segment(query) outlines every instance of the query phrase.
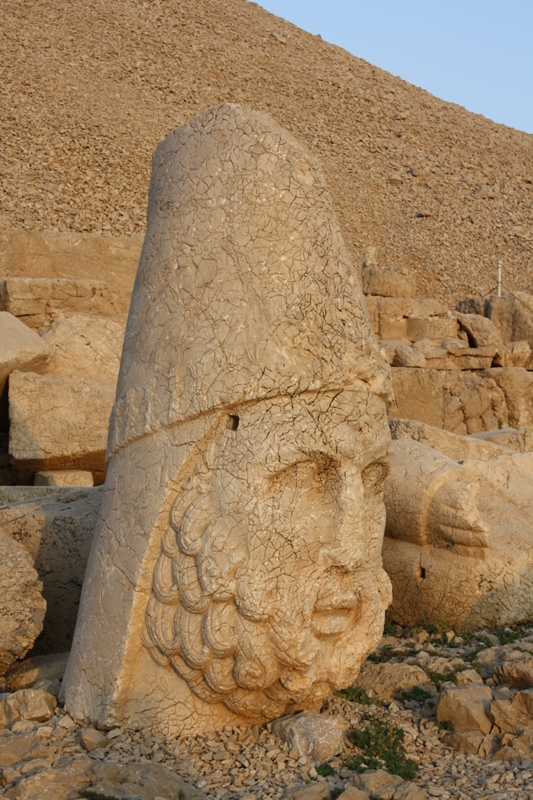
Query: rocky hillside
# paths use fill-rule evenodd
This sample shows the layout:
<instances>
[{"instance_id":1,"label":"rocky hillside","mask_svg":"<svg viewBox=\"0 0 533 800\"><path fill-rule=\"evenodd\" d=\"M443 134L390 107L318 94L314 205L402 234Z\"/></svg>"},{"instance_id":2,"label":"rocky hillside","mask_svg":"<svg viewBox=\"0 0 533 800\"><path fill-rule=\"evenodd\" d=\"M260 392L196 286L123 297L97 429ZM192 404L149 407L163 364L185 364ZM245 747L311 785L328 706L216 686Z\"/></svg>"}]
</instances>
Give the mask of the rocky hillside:
<instances>
[{"instance_id":1,"label":"rocky hillside","mask_svg":"<svg viewBox=\"0 0 533 800\"><path fill-rule=\"evenodd\" d=\"M533 136L501 126L438 99L243 0L120 0L119 4L100 0L4 0L2 7L2 55L0 73L3 143L0 195L0 225L33 230L107 231L117 235L143 231L151 151L166 133L203 108L227 99L266 111L305 142L322 159L348 246L358 264L369 246L377 246L380 264L413 269L421 293L450 301L476 290L487 292L494 286L497 260L503 261L505 282L511 289L524 289L533 283Z\"/></svg>"}]
</instances>

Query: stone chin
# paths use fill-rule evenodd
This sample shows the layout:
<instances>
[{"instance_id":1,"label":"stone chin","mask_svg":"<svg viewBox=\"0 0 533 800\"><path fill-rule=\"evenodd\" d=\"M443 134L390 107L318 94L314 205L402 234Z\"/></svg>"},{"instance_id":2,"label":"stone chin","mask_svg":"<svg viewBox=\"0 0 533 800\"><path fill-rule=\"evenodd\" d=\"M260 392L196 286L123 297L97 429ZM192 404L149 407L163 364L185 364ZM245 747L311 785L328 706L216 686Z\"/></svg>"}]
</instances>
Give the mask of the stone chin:
<instances>
[{"instance_id":1,"label":"stone chin","mask_svg":"<svg viewBox=\"0 0 533 800\"><path fill-rule=\"evenodd\" d=\"M293 609L287 609L277 595L277 587L261 574L261 566L249 555L246 531L238 530L226 519L218 518L212 507L208 474L184 481L170 512L168 525L154 571L151 594L145 616L143 642L158 665L170 665L195 695L210 703L221 703L234 713L254 721L264 721L300 708L320 704L329 694L353 681L363 660L380 638L384 611L390 601L390 584L385 573L375 565L349 570L331 567L315 577L315 586ZM292 587L298 595L298 583Z\"/></svg>"}]
</instances>

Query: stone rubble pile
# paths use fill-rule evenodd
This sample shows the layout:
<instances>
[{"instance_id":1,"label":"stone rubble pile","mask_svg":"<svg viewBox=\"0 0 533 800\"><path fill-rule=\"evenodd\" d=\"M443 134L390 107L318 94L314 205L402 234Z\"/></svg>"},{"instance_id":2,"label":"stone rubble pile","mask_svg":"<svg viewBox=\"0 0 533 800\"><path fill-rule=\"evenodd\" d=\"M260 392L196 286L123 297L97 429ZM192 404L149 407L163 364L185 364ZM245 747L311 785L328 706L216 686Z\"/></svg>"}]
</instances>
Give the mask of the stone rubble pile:
<instances>
[{"instance_id":1,"label":"stone rubble pile","mask_svg":"<svg viewBox=\"0 0 533 800\"><path fill-rule=\"evenodd\" d=\"M5 693L0 696L0 796L17 800L74 800L84 790L112 797L138 800L203 800L207 795L215 800L256 800L261 797L303 800L367 800L378 797L388 800L531 800L533 796L533 649L533 628L524 627L460 636L449 630L435 632L390 626L375 653L365 663L356 685L329 697L319 713L307 712L259 727L226 726L221 732L175 737L116 728L105 732L76 724L57 702L66 657L45 656L27 660L9 670L4 680ZM354 745L349 730L363 730L370 722L379 722L387 730L403 731L406 762L414 764L414 776L407 780L378 766L366 769L364 752Z\"/></svg>"},{"instance_id":2,"label":"stone rubble pile","mask_svg":"<svg viewBox=\"0 0 533 800\"><path fill-rule=\"evenodd\" d=\"M460 434L473 434L509 427L533 431L533 363L527 354L533 345L533 297L522 292L518 301L512 294L507 298L490 298L487 303L461 302L458 307L469 312L451 310L442 302L432 299L415 299L415 287L405 272L373 267L362 269L362 281L369 313L384 356L391 365L393 387L395 398L389 409L389 416L416 420ZM520 322L514 322L519 307Z\"/></svg>"}]
</instances>

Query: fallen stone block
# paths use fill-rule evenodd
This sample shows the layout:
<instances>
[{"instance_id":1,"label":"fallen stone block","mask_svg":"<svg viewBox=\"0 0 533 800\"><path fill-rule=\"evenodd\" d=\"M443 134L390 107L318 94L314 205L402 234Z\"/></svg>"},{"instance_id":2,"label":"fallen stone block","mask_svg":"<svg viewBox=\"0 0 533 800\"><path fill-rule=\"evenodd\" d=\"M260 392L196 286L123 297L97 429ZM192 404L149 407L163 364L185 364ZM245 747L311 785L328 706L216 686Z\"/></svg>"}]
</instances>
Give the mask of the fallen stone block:
<instances>
[{"instance_id":1,"label":"fallen stone block","mask_svg":"<svg viewBox=\"0 0 533 800\"><path fill-rule=\"evenodd\" d=\"M338 797L343 800L369 800L369 796L367 792L364 791L353 786L350 786L344 790Z\"/></svg>"},{"instance_id":2,"label":"fallen stone block","mask_svg":"<svg viewBox=\"0 0 533 800\"><path fill-rule=\"evenodd\" d=\"M54 681L62 679L66 666L68 660L69 652L64 653L36 656L15 664L5 673L6 687L9 692L14 692L21 689L31 688L37 681L44 680Z\"/></svg>"},{"instance_id":3,"label":"fallen stone block","mask_svg":"<svg viewBox=\"0 0 533 800\"><path fill-rule=\"evenodd\" d=\"M314 761L323 761L341 752L344 746L344 739L342 727L335 718L323 715L313 711L305 711L297 715L278 719L271 724L273 732L297 750L300 756L310 757Z\"/></svg>"},{"instance_id":4,"label":"fallen stone block","mask_svg":"<svg viewBox=\"0 0 533 800\"><path fill-rule=\"evenodd\" d=\"M493 380L503 393L507 410L507 420L506 425L519 430L533 431L533 373L518 367L505 367L500 369L494 368L485 370L481 373L481 377ZM502 426L494 425L494 429Z\"/></svg>"},{"instance_id":5,"label":"fallen stone block","mask_svg":"<svg viewBox=\"0 0 533 800\"><path fill-rule=\"evenodd\" d=\"M9 727L15 722L20 719L37 722L42 722L51 718L54 714L57 704L56 697L43 690L37 690L30 688L0 695L0 727Z\"/></svg>"},{"instance_id":6,"label":"fallen stone block","mask_svg":"<svg viewBox=\"0 0 533 800\"><path fill-rule=\"evenodd\" d=\"M415 342L425 339L436 340L442 340L448 338L456 338L459 330L457 319L451 316L445 317L432 316L428 317L408 316L406 328L407 337L410 341Z\"/></svg>"},{"instance_id":7,"label":"fallen stone block","mask_svg":"<svg viewBox=\"0 0 533 800\"><path fill-rule=\"evenodd\" d=\"M403 271L386 268L372 267L364 267L361 272L363 293L367 295L396 298L413 298L417 292L413 278L407 272Z\"/></svg>"},{"instance_id":8,"label":"fallen stone block","mask_svg":"<svg viewBox=\"0 0 533 800\"><path fill-rule=\"evenodd\" d=\"M9 277L43 278L52 279L69 277L79 279L104 279L122 297L125 304L129 303L143 241L143 237L139 235L117 237L105 234L70 232L48 232L13 230L4 230L2 234L2 245L0 249L0 274Z\"/></svg>"},{"instance_id":9,"label":"fallen stone block","mask_svg":"<svg viewBox=\"0 0 533 800\"><path fill-rule=\"evenodd\" d=\"M35 473L34 486L72 487L90 487L94 486L94 481L92 473L88 471L78 470L58 470L54 471L44 471Z\"/></svg>"},{"instance_id":10,"label":"fallen stone block","mask_svg":"<svg viewBox=\"0 0 533 800\"><path fill-rule=\"evenodd\" d=\"M419 686L427 688L430 682L426 673L417 665L383 663L377 664L368 661L363 664L357 680L357 685L363 687L366 691L372 690L379 701L389 701L393 699L401 699L403 691Z\"/></svg>"},{"instance_id":11,"label":"fallen stone block","mask_svg":"<svg viewBox=\"0 0 533 800\"><path fill-rule=\"evenodd\" d=\"M122 297L113 292L105 281L96 280L25 278L13 278L0 281L0 310L8 312L17 317L29 327L41 332L53 323L55 319L81 313L124 319L128 306Z\"/></svg>"},{"instance_id":12,"label":"fallen stone block","mask_svg":"<svg viewBox=\"0 0 533 800\"><path fill-rule=\"evenodd\" d=\"M283 797L287 800L328 800L330 793L328 785L320 782L287 792ZM351 798L351 800L360 800L357 798ZM368 799L368 794L364 796Z\"/></svg>"},{"instance_id":13,"label":"fallen stone block","mask_svg":"<svg viewBox=\"0 0 533 800\"><path fill-rule=\"evenodd\" d=\"M42 739L34 733L28 734L11 734L1 739L0 754L0 767L8 766L26 761L44 757L47 755L47 749ZM37 794L33 798L37 797L41 800L41 796Z\"/></svg>"},{"instance_id":14,"label":"fallen stone block","mask_svg":"<svg viewBox=\"0 0 533 800\"><path fill-rule=\"evenodd\" d=\"M11 314L0 310L0 394L1 394L8 376L15 370L27 372L38 372L42 371L50 355L49 347L41 337Z\"/></svg>"},{"instance_id":15,"label":"fallen stone block","mask_svg":"<svg viewBox=\"0 0 533 800\"><path fill-rule=\"evenodd\" d=\"M397 440L414 440L433 448L456 461L462 461L468 459L489 459L504 454L507 449L507 442L500 444L497 438L493 439L491 435L498 432L490 432L469 436L452 433L416 420L408 419L390 419L389 423L392 439Z\"/></svg>"},{"instance_id":16,"label":"fallen stone block","mask_svg":"<svg viewBox=\"0 0 533 800\"><path fill-rule=\"evenodd\" d=\"M8 536L4 531L0 529L0 675L4 674L14 661L23 657L33 645L42 628L46 609L46 602L42 594L42 586L31 558L21 545Z\"/></svg>"},{"instance_id":17,"label":"fallen stone block","mask_svg":"<svg viewBox=\"0 0 533 800\"><path fill-rule=\"evenodd\" d=\"M399 776L393 775L382 769L376 770L366 770L363 774L354 776L354 785L372 796L378 796L383 798L383 800L392 800L397 790L404 782Z\"/></svg>"},{"instance_id":18,"label":"fallen stone block","mask_svg":"<svg viewBox=\"0 0 533 800\"><path fill-rule=\"evenodd\" d=\"M77 376L60 376L38 375L31 373L13 372L10 377L9 400L10 429L9 438L9 449L12 465L21 483L32 483L36 472L43 471L71 469L92 471L95 484L102 483L105 475L105 453L109 418L113 405L115 393L114 383L93 378L83 379Z\"/></svg>"},{"instance_id":19,"label":"fallen stone block","mask_svg":"<svg viewBox=\"0 0 533 800\"><path fill-rule=\"evenodd\" d=\"M533 296L526 292L518 291L503 297L492 296L485 301L484 308L484 315L490 319L498 329L503 342L526 340L533 343Z\"/></svg>"},{"instance_id":20,"label":"fallen stone block","mask_svg":"<svg viewBox=\"0 0 533 800\"><path fill-rule=\"evenodd\" d=\"M462 730L460 731L453 731L445 734L443 741L449 748L465 754L477 754L484 739L484 735L478 731L470 730Z\"/></svg>"},{"instance_id":21,"label":"fallen stone block","mask_svg":"<svg viewBox=\"0 0 533 800\"><path fill-rule=\"evenodd\" d=\"M449 311L447 307L438 300L430 299L397 298L366 296L366 303L377 339L407 339L407 318L412 317L449 317Z\"/></svg>"},{"instance_id":22,"label":"fallen stone block","mask_svg":"<svg viewBox=\"0 0 533 800\"><path fill-rule=\"evenodd\" d=\"M437 722L451 722L456 731L478 731L484 734L490 733L492 724L488 714L492 698L492 693L490 687L484 685L467 684L460 686L445 686L440 695L437 707Z\"/></svg>"},{"instance_id":23,"label":"fallen stone block","mask_svg":"<svg viewBox=\"0 0 533 800\"><path fill-rule=\"evenodd\" d=\"M0 507L0 528L18 545L24 548L42 581L43 609L42 633L36 646L41 653L54 653L66 651L70 648L77 615L82 583L89 554L103 490L96 488L81 489L56 489L49 495ZM46 600L46 617L43 612Z\"/></svg>"},{"instance_id":24,"label":"fallen stone block","mask_svg":"<svg viewBox=\"0 0 533 800\"><path fill-rule=\"evenodd\" d=\"M504 371L492 369L474 373L455 370L416 369L415 368L392 368L392 378L394 397L388 408L389 419L398 417L415 420L462 435L477 433L486 430L496 430L509 424L510 415L504 391L496 381L496 373ZM516 394L508 387L509 394L512 399Z\"/></svg>"},{"instance_id":25,"label":"fallen stone block","mask_svg":"<svg viewBox=\"0 0 533 800\"><path fill-rule=\"evenodd\" d=\"M71 375L75 374L85 377L108 381L116 384L120 363L125 327L123 323L106 317L76 314L55 322L42 333L42 339L49 348L49 359L42 373L49 375Z\"/></svg>"},{"instance_id":26,"label":"fallen stone block","mask_svg":"<svg viewBox=\"0 0 533 800\"><path fill-rule=\"evenodd\" d=\"M495 682L501 684L505 684L517 689L527 689L533 687L533 656L524 654L522 660L505 661L496 667L493 676Z\"/></svg>"}]
</instances>

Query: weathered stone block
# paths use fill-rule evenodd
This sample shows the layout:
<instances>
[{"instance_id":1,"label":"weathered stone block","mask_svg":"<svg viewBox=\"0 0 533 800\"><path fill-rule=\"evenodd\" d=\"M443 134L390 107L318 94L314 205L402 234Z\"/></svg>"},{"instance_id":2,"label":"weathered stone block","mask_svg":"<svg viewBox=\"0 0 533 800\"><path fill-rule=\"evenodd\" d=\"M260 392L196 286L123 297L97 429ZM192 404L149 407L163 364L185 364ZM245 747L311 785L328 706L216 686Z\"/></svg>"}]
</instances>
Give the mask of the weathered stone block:
<instances>
[{"instance_id":1,"label":"weathered stone block","mask_svg":"<svg viewBox=\"0 0 533 800\"><path fill-rule=\"evenodd\" d=\"M104 317L92 316L85 314L77 314L58 320L43 332L42 338L50 350L50 357L42 373L52 375L78 375L116 383L119 369L125 327L123 323Z\"/></svg>"},{"instance_id":2,"label":"weathered stone block","mask_svg":"<svg viewBox=\"0 0 533 800\"><path fill-rule=\"evenodd\" d=\"M49 348L42 338L11 314L3 311L0 314L0 394L1 394L8 376L13 370L38 372L42 371L49 356Z\"/></svg>"},{"instance_id":3,"label":"weathered stone block","mask_svg":"<svg viewBox=\"0 0 533 800\"><path fill-rule=\"evenodd\" d=\"M473 684L466 684L462 686L447 686L442 689L437 708L437 721L442 722L451 722L455 730L460 731L474 730L486 734L490 733L492 724L488 716L489 709L492 698L492 693L490 687Z\"/></svg>"},{"instance_id":4,"label":"weathered stone block","mask_svg":"<svg viewBox=\"0 0 533 800\"><path fill-rule=\"evenodd\" d=\"M111 291L106 281L69 279L15 278L7 278L0 282L0 310L9 312L31 328L39 332L49 326L56 318L81 313L99 315L109 317L124 317L127 312L127 302Z\"/></svg>"},{"instance_id":5,"label":"weathered stone block","mask_svg":"<svg viewBox=\"0 0 533 800\"><path fill-rule=\"evenodd\" d=\"M9 446L11 461L21 483L32 483L36 472L41 471L70 469L91 471L97 484L102 482L105 474L105 452L109 417L113 406L115 387L113 383L95 378L82 378L78 376L61 376L39 375L32 373L13 372L10 377L9 402L10 427Z\"/></svg>"},{"instance_id":6,"label":"weathered stone block","mask_svg":"<svg viewBox=\"0 0 533 800\"><path fill-rule=\"evenodd\" d=\"M39 579L31 558L19 544L11 539L4 531L0 529L0 675L3 675L12 663L26 654L41 631L47 603L42 596L42 585Z\"/></svg>"},{"instance_id":7,"label":"weathered stone block","mask_svg":"<svg viewBox=\"0 0 533 800\"><path fill-rule=\"evenodd\" d=\"M46 615L41 623L43 631L37 643L38 651L56 653L70 649L78 610L81 588L92 541L102 494L102 489L56 489L53 494L32 500L26 500L0 508L0 528L28 553L42 582L42 590L46 603Z\"/></svg>"},{"instance_id":8,"label":"weathered stone block","mask_svg":"<svg viewBox=\"0 0 533 800\"><path fill-rule=\"evenodd\" d=\"M374 267L367 267L362 269L362 286L364 294L377 296L399 298L413 298L417 292L413 278L405 272L393 269Z\"/></svg>"},{"instance_id":9,"label":"weathered stone block","mask_svg":"<svg viewBox=\"0 0 533 800\"><path fill-rule=\"evenodd\" d=\"M440 340L448 338L456 338L458 334L458 323L456 317L436 317L438 316L424 317L411 316L407 318L406 331L407 337L410 341L415 342L425 339L436 340Z\"/></svg>"}]
</instances>

